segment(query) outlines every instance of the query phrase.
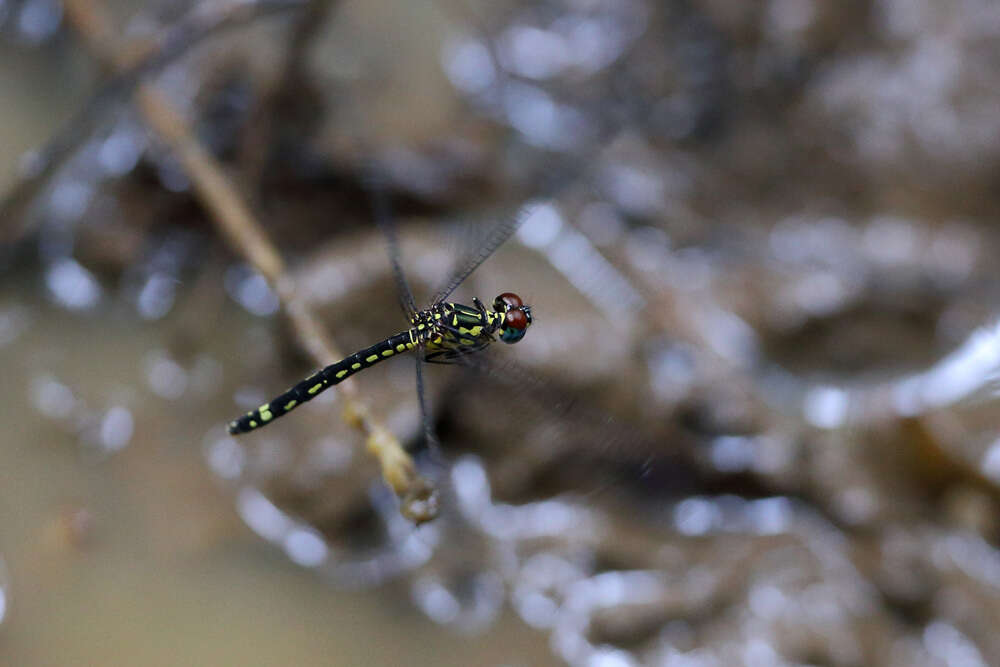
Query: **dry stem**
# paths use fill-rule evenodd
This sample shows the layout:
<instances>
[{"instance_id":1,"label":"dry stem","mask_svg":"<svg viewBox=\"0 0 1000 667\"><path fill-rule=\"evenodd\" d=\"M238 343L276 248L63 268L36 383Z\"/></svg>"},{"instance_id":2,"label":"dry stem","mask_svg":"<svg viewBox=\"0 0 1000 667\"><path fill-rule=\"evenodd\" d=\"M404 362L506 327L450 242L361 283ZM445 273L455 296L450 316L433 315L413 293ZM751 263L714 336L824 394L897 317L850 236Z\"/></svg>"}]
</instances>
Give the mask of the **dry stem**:
<instances>
[{"instance_id":1,"label":"dry stem","mask_svg":"<svg viewBox=\"0 0 1000 667\"><path fill-rule=\"evenodd\" d=\"M196 138L186 120L152 84L144 83L137 88L136 100L139 111L150 128L174 153L193 185L195 193L228 243L263 275L278 295L298 340L318 365L325 365L343 356L311 310L297 295L293 281L287 274L282 258L242 196L235 189L221 166ZM395 436L375 419L359 395L355 384L349 380L337 386L342 392L345 420L366 435L367 448L379 461L383 478L401 500L401 512L416 523L433 519L437 512L436 491L430 483L418 474L414 462ZM70 22L94 56L105 64L121 71L129 66L128 48L114 46L112 23L98 0L67 0L64 4ZM238 8L246 4L237 2L233 6Z\"/></svg>"}]
</instances>

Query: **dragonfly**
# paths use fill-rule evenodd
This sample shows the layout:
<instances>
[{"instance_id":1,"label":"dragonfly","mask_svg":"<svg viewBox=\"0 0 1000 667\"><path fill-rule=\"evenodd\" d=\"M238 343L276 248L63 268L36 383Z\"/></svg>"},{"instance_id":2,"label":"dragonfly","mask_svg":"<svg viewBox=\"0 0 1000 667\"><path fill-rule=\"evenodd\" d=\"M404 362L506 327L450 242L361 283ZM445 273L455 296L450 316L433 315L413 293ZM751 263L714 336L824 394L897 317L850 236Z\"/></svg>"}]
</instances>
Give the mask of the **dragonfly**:
<instances>
[{"instance_id":1,"label":"dragonfly","mask_svg":"<svg viewBox=\"0 0 1000 667\"><path fill-rule=\"evenodd\" d=\"M482 351L498 339L508 345L522 340L533 321L531 308L514 292L499 293L488 309L476 296L472 300L473 306L447 301L449 296L516 231L521 221L518 217L503 220L491 230L480 247L450 278L425 309L418 310L402 269L399 245L386 208L385 197L373 192L376 221L385 236L401 305L409 321L408 328L321 369L264 404L229 423L229 434L236 435L262 428L355 374L393 357L410 353L416 353L417 393L424 421L425 435L432 439L423 388L422 363L456 363L466 356Z\"/></svg>"}]
</instances>

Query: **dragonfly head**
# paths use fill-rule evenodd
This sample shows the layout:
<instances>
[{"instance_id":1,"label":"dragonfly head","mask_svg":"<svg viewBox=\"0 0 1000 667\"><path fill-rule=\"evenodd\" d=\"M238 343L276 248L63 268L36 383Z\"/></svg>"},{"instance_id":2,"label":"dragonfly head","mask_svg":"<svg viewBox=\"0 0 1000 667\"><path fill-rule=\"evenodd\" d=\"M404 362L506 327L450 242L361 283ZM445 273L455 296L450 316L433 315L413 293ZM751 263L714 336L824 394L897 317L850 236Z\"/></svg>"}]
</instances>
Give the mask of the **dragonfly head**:
<instances>
[{"instance_id":1,"label":"dragonfly head","mask_svg":"<svg viewBox=\"0 0 1000 667\"><path fill-rule=\"evenodd\" d=\"M520 297L513 293L508 292L499 295L494 299L493 307L494 311L503 317L499 326L501 340L506 343L511 344L518 342L523 338L527 329L532 323L531 307L524 304Z\"/></svg>"}]
</instances>

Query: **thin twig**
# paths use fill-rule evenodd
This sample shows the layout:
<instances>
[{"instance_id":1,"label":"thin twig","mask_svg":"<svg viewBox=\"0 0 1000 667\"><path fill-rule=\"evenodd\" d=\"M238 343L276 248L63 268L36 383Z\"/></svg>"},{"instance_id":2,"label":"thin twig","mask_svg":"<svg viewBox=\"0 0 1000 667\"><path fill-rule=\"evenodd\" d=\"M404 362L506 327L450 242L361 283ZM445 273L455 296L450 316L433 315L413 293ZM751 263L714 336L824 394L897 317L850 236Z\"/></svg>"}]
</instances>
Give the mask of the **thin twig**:
<instances>
[{"instance_id":1,"label":"thin twig","mask_svg":"<svg viewBox=\"0 0 1000 667\"><path fill-rule=\"evenodd\" d=\"M280 74L268 83L258 102L248 115L247 128L236 159L240 169L238 181L244 188L244 194L256 198L276 135L278 118L287 113L294 104L302 104L303 97L309 97L309 83L306 72L306 55L314 39L320 34L329 16L340 3L336 0L307 0L292 20L281 63L277 69Z\"/></svg>"},{"instance_id":2,"label":"thin twig","mask_svg":"<svg viewBox=\"0 0 1000 667\"><path fill-rule=\"evenodd\" d=\"M162 93L149 83L141 83L137 89L136 100L139 111L153 132L170 148L192 182L195 193L228 243L263 275L278 295L299 341L319 366L343 357L312 311L297 295L292 279L287 275L284 262L258 220L226 176L222 167L197 139L187 122ZM434 518L437 510L436 489L417 473L415 463L394 435L373 417L353 382L349 380L337 386L342 392L345 420L366 435L367 448L379 461L383 477L401 500L401 513L418 523ZM107 36L113 34L111 21L97 0L67 0L65 4L68 18L94 56L117 68L125 67L123 49L108 49Z\"/></svg>"},{"instance_id":3,"label":"thin twig","mask_svg":"<svg viewBox=\"0 0 1000 667\"><path fill-rule=\"evenodd\" d=\"M177 23L150 38L121 49L108 48L117 41L117 33L103 31L112 29L112 24L101 21L101 13L85 2L66 2L68 23L81 35L89 35L88 47L113 74L84 105L79 108L43 146L32 153L17 182L0 200L0 242L11 242L27 232L38 217L29 214L30 208L43 187L77 150L99 121L110 109L133 93L142 80L160 71L207 38L225 30L274 14L301 8L307 0L257 0L253 2L204 2Z\"/></svg>"}]
</instances>

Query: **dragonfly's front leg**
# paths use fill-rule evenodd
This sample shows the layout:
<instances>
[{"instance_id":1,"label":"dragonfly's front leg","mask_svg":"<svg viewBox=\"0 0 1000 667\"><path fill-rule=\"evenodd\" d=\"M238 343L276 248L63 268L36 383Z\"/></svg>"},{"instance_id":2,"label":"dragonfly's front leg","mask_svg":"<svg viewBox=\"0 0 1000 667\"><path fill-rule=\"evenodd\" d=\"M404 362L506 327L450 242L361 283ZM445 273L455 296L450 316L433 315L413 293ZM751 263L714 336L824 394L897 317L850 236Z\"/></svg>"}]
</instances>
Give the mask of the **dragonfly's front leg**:
<instances>
[{"instance_id":1,"label":"dragonfly's front leg","mask_svg":"<svg viewBox=\"0 0 1000 667\"><path fill-rule=\"evenodd\" d=\"M495 340L493 336L495 329L494 321L486 307L477 297L473 297L473 301L474 305L478 310L480 314L483 328L483 333L487 335L491 341Z\"/></svg>"}]
</instances>

